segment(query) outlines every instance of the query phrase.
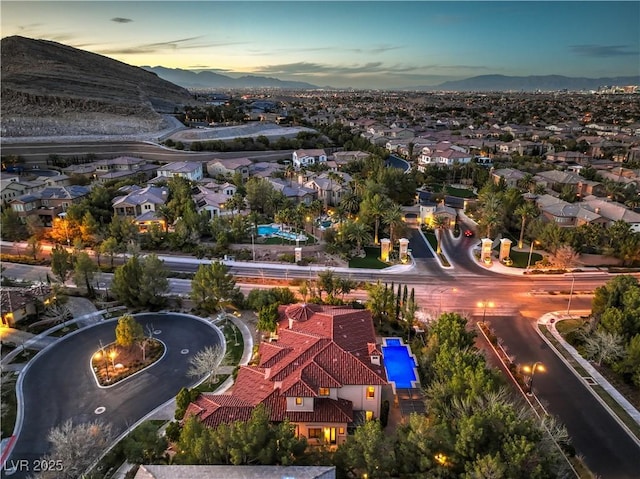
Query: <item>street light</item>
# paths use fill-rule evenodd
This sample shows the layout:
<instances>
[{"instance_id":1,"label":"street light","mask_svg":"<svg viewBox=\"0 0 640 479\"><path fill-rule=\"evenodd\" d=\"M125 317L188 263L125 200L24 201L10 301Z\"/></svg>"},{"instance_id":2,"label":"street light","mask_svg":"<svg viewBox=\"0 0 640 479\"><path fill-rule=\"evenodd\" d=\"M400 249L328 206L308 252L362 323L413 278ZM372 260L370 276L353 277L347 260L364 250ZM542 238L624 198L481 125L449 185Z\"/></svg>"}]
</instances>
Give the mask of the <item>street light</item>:
<instances>
[{"instance_id":1,"label":"street light","mask_svg":"<svg viewBox=\"0 0 640 479\"><path fill-rule=\"evenodd\" d=\"M485 300L486 301L481 301L477 303L477 306L483 308L483 312L482 321L483 325L485 323L486 313L487 307L491 308L495 307L495 303L494 302Z\"/></svg>"},{"instance_id":2,"label":"street light","mask_svg":"<svg viewBox=\"0 0 640 479\"><path fill-rule=\"evenodd\" d=\"M532 395L532 389L534 377L536 372L545 372L546 370L545 366L541 362L537 361L532 366L526 365L523 366L522 369L525 373L529 375L529 378L526 384L526 394Z\"/></svg>"},{"instance_id":3,"label":"street light","mask_svg":"<svg viewBox=\"0 0 640 479\"><path fill-rule=\"evenodd\" d=\"M575 278L575 274L572 273L572 283L570 292L570 296L568 302L567 310L566 314L568 315L570 314L570 310L572 299L573 294L574 290Z\"/></svg>"},{"instance_id":4,"label":"street light","mask_svg":"<svg viewBox=\"0 0 640 479\"><path fill-rule=\"evenodd\" d=\"M534 245L538 245L539 243L539 241L535 240L531 242L530 249L528 257L528 261L526 270L527 272L529 271L531 262Z\"/></svg>"}]
</instances>

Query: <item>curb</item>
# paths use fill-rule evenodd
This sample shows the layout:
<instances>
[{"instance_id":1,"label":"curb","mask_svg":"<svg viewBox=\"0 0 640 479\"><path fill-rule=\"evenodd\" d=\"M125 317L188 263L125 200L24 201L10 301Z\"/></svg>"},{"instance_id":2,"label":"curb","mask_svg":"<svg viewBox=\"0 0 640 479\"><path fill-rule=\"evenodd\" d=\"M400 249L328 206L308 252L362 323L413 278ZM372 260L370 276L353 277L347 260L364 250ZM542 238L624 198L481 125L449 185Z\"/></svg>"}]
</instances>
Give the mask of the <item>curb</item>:
<instances>
[{"instance_id":1,"label":"curb","mask_svg":"<svg viewBox=\"0 0 640 479\"><path fill-rule=\"evenodd\" d=\"M634 442L640 448L640 440L601 397L597 394L583 376L580 375L573 366L549 339L544 334L539 327L540 324L546 325L550 332L560 343L569 354L584 367L581 363L585 360L581 357L577 357L574 349L568 347L563 338L558 338L559 334L553 326L549 327L559 320L567 319L569 318L558 318L558 312L544 314L536 323L535 330L556 355L576 377L609 414L621 427ZM609 382L596 371L597 377L597 385L603 388L607 394L623 408L636 423L640 424L634 416L638 414L637 410L629 403L625 399L626 405L621 403L617 398L609 393L608 388L615 389ZM628 409L630 406L637 414L632 414ZM551 317L555 319L554 323L547 322ZM591 374L590 368L585 368L588 373Z\"/></svg>"}]
</instances>

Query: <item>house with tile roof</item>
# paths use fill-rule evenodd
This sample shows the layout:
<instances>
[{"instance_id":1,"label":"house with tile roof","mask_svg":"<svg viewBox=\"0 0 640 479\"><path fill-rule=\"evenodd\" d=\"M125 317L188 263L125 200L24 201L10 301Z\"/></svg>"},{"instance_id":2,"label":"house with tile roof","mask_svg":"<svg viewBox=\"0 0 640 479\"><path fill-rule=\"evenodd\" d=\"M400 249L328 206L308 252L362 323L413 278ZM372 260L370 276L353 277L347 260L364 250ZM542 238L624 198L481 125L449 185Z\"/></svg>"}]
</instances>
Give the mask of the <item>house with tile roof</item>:
<instances>
[{"instance_id":1,"label":"house with tile roof","mask_svg":"<svg viewBox=\"0 0 640 479\"><path fill-rule=\"evenodd\" d=\"M305 187L311 189L316 192L317 198L323 202L327 206L334 206L338 205L343 195L350 190L349 183L353 180L349 174L341 172L334 172L332 173L323 173L312 178L303 184Z\"/></svg>"},{"instance_id":2,"label":"house with tile roof","mask_svg":"<svg viewBox=\"0 0 640 479\"><path fill-rule=\"evenodd\" d=\"M208 176L213 178L220 175L223 176L232 176L236 173L240 173L243 179L245 180L249 178L251 168L253 163L250 159L245 157L245 158L215 159L207 162L206 169Z\"/></svg>"},{"instance_id":3,"label":"house with tile roof","mask_svg":"<svg viewBox=\"0 0 640 479\"><path fill-rule=\"evenodd\" d=\"M168 163L158 169L157 174L158 177L166 178L181 177L191 181L197 181L203 178L203 167L202 162L190 161L177 161L175 162Z\"/></svg>"},{"instance_id":4,"label":"house with tile roof","mask_svg":"<svg viewBox=\"0 0 640 479\"><path fill-rule=\"evenodd\" d=\"M366 310L337 306L309 304L295 304L279 307L280 317L276 331L270 338L276 341L262 341L258 352L259 362L255 365L241 366L231 393L221 395L204 393L188 406L185 417L195 416L198 420L210 427L239 420L249 420L252 409L259 404L264 404L272 422L289 421L294 424L297 437L305 436L311 444L341 445L346 439L348 430L380 415L382 387L388 384L381 358L381 349L377 344L371 313Z\"/></svg>"},{"instance_id":5,"label":"house with tile roof","mask_svg":"<svg viewBox=\"0 0 640 479\"><path fill-rule=\"evenodd\" d=\"M75 185L63 187L46 187L38 191L34 191L20 196L10 201L11 208L17 213L22 222L26 222L27 217L32 216L38 216L41 222L44 227L51 227L53 220L66 210L72 204L80 202L83 198L89 194L91 188L84 186Z\"/></svg>"},{"instance_id":6,"label":"house with tile roof","mask_svg":"<svg viewBox=\"0 0 640 479\"><path fill-rule=\"evenodd\" d=\"M227 202L233 197L237 190L236 186L230 183L218 184L212 182L205 185L199 185L196 189L196 193L192 196L196 205L196 209L198 213L206 212L209 219L213 218L217 216L221 216L232 215L239 210L231 210L226 207Z\"/></svg>"},{"instance_id":7,"label":"house with tile roof","mask_svg":"<svg viewBox=\"0 0 640 479\"><path fill-rule=\"evenodd\" d=\"M1 325L4 327L14 327L16 323L37 312L38 304L43 303L52 296L52 289L49 285L40 284L30 287L18 287L0 286L0 295Z\"/></svg>"},{"instance_id":8,"label":"house with tile roof","mask_svg":"<svg viewBox=\"0 0 640 479\"><path fill-rule=\"evenodd\" d=\"M295 150L292 154L292 160L293 164L296 169L313 165L313 164L322 163L327 161L327 157L326 153L324 149L301 149Z\"/></svg>"},{"instance_id":9,"label":"house with tile roof","mask_svg":"<svg viewBox=\"0 0 640 479\"><path fill-rule=\"evenodd\" d=\"M159 208L166 203L169 191L168 187L148 186L144 188L134 185L119 190L125 194L113 199L112 204L115 214L119 216L133 219L141 231L145 231L154 224L158 224L163 230L166 226L165 220L158 214Z\"/></svg>"}]
</instances>

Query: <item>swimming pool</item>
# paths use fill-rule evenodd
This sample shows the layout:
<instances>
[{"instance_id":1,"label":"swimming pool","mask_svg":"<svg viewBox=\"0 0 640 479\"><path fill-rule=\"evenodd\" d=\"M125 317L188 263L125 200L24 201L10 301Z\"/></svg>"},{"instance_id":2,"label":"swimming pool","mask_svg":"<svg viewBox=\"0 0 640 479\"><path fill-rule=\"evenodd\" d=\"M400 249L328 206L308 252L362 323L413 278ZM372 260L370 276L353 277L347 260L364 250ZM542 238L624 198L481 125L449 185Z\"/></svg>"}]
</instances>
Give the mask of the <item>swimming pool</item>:
<instances>
[{"instance_id":1,"label":"swimming pool","mask_svg":"<svg viewBox=\"0 0 640 479\"><path fill-rule=\"evenodd\" d=\"M274 224L270 225L259 225L257 229L258 236L275 236L279 237L284 238L291 241L306 241L307 237L302 234L298 234L290 232L281 231L280 227Z\"/></svg>"},{"instance_id":2,"label":"swimming pool","mask_svg":"<svg viewBox=\"0 0 640 479\"><path fill-rule=\"evenodd\" d=\"M384 338L382 349L384 364L387 374L388 381L392 383L394 391L398 388L414 388L419 387L419 381L417 373L415 356L410 352L409 346L404 344L400 338Z\"/></svg>"},{"instance_id":3,"label":"swimming pool","mask_svg":"<svg viewBox=\"0 0 640 479\"><path fill-rule=\"evenodd\" d=\"M257 234L260 236L266 236L273 235L280 231L280 228L276 226L270 225L259 225L257 229Z\"/></svg>"}]
</instances>

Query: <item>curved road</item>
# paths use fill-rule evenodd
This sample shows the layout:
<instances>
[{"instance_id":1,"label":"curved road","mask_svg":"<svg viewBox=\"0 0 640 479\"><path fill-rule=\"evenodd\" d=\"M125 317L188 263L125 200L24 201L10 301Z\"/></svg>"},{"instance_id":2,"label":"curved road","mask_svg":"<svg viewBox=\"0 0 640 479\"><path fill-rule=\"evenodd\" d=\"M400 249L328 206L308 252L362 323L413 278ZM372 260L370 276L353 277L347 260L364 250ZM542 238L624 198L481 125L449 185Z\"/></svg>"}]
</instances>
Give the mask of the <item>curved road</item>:
<instances>
[{"instance_id":1,"label":"curved road","mask_svg":"<svg viewBox=\"0 0 640 479\"><path fill-rule=\"evenodd\" d=\"M31 464L49 451L50 445L47 440L48 431L70 419L75 423L82 423L98 420L111 424L114 437L118 436L154 409L175 397L182 387L190 387L195 383L194 378L188 376L189 360L204 347L221 343L221 335L209 323L191 316L174 313L150 313L135 316L142 325L152 324L157 333L155 337L165 343L167 349L164 357L148 369L109 388L98 387L90 367L90 359L101 343L107 345L115 340L116 320L111 320L80 331L64 338L39 354L30 364L19 380L24 398L22 410L24 415L20 431L7 465L15 464L18 460L27 460ZM105 412L99 415L95 412L97 407L105 407ZM19 478L25 477L18 471L10 477Z\"/></svg>"}]
</instances>

